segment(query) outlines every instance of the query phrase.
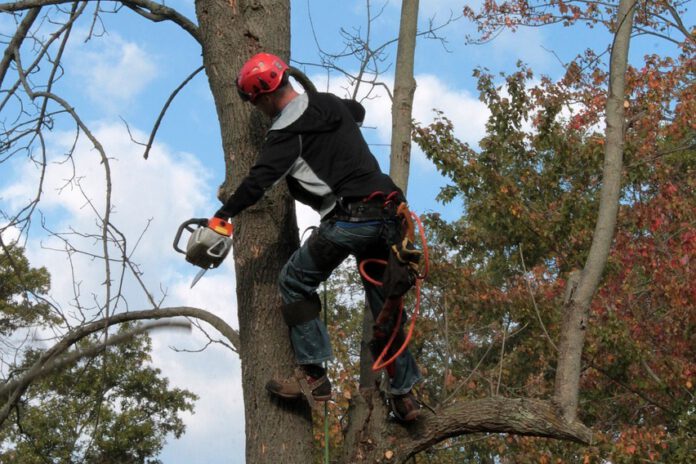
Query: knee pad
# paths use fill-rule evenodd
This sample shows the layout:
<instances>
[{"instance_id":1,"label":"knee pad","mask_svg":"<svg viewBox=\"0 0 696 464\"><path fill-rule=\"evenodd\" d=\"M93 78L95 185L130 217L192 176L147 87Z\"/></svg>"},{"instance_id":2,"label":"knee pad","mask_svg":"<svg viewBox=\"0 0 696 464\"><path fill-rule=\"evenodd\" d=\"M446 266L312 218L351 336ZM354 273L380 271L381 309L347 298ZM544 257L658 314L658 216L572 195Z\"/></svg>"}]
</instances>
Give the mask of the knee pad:
<instances>
[{"instance_id":1,"label":"knee pad","mask_svg":"<svg viewBox=\"0 0 696 464\"><path fill-rule=\"evenodd\" d=\"M321 303L319 297L315 292L307 299L287 304L284 304L281 308L282 315L287 325L291 327L305 323L317 318L321 311Z\"/></svg>"}]
</instances>

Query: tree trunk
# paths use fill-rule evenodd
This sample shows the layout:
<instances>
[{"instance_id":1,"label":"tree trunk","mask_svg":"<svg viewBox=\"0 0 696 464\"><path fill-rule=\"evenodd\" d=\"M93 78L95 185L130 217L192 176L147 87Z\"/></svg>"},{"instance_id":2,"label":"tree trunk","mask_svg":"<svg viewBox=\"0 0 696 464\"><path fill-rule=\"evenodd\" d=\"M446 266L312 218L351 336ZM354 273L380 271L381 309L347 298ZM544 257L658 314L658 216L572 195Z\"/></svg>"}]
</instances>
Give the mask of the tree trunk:
<instances>
[{"instance_id":1,"label":"tree trunk","mask_svg":"<svg viewBox=\"0 0 696 464\"><path fill-rule=\"evenodd\" d=\"M275 188L264 200L235 218L234 254L236 275L241 357L245 412L246 446L246 463L275 462L310 462L313 453L310 410L304 403L282 404L271 399L264 387L267 380L276 374L289 375L292 371L294 361L287 328L279 313L280 301L276 282L280 270L299 242L293 203L284 188ZM226 179L222 190L224 199L233 191L254 163L269 122L257 111L239 99L235 87L236 73L250 56L261 51L273 53L287 60L289 56L290 35L289 26L290 5L288 0L257 0L253 2L220 0L197 0L196 11L200 26L204 63L220 121L226 165Z\"/></svg>"},{"instance_id":2,"label":"tree trunk","mask_svg":"<svg viewBox=\"0 0 696 464\"><path fill-rule=\"evenodd\" d=\"M577 287L565 310L559 349L558 364L555 381L555 398L568 422L573 422L577 418L578 397L583 345L591 300L597 289L608 258L616 224L621 188L625 85L629 46L636 0L621 0L616 21L617 25L610 61L610 78L606 108L606 127L605 155L603 171L603 180L598 217L589 254Z\"/></svg>"},{"instance_id":3,"label":"tree trunk","mask_svg":"<svg viewBox=\"0 0 696 464\"><path fill-rule=\"evenodd\" d=\"M410 164L413 98L416 87L414 76L414 61L416 38L419 0L403 0L402 5L394 87L394 97L392 105L392 130L390 164L390 176L406 195L407 191Z\"/></svg>"}]
</instances>

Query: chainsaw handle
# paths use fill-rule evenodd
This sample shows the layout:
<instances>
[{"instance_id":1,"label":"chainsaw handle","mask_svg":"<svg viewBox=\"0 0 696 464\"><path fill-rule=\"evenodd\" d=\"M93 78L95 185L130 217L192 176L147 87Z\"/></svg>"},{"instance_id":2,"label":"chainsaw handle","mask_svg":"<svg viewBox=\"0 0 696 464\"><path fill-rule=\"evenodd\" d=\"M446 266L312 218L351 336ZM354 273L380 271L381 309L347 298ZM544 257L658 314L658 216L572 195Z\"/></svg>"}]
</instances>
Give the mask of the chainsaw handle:
<instances>
[{"instance_id":1,"label":"chainsaw handle","mask_svg":"<svg viewBox=\"0 0 696 464\"><path fill-rule=\"evenodd\" d=\"M186 254L186 252L179 247L179 243L184 230L186 230L192 233L195 229L190 226L194 225L203 226L207 226L208 222L208 218L193 218L187 221L186 221L180 225L177 231L176 235L174 239L173 246L176 251L182 254Z\"/></svg>"}]
</instances>

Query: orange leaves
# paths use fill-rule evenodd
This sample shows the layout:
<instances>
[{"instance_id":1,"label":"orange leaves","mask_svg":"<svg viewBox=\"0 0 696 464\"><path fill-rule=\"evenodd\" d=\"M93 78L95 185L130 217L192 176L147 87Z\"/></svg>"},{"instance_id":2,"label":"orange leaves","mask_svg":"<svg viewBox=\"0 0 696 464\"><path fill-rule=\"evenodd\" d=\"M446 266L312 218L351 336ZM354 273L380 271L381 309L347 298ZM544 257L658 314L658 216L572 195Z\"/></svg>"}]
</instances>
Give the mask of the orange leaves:
<instances>
[{"instance_id":1,"label":"orange leaves","mask_svg":"<svg viewBox=\"0 0 696 464\"><path fill-rule=\"evenodd\" d=\"M635 462L636 459L642 462L665 462L665 453L669 447L665 430L661 427L629 427L622 431L611 451L611 460L621 463Z\"/></svg>"},{"instance_id":2,"label":"orange leaves","mask_svg":"<svg viewBox=\"0 0 696 464\"><path fill-rule=\"evenodd\" d=\"M566 14L568 11L568 6L563 1L559 0L558 3L558 7L561 14Z\"/></svg>"},{"instance_id":3,"label":"orange leaves","mask_svg":"<svg viewBox=\"0 0 696 464\"><path fill-rule=\"evenodd\" d=\"M445 376L445 386L448 390L452 389L455 385L457 381L457 379L452 373L449 369Z\"/></svg>"}]
</instances>

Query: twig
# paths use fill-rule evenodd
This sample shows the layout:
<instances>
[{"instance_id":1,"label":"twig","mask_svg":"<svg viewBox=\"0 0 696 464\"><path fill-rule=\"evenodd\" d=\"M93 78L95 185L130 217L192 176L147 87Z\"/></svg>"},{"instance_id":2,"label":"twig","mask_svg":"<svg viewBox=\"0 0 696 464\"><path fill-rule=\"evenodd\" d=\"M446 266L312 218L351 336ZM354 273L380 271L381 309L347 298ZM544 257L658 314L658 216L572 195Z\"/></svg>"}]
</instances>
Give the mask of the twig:
<instances>
[{"instance_id":1,"label":"twig","mask_svg":"<svg viewBox=\"0 0 696 464\"><path fill-rule=\"evenodd\" d=\"M541 317L539 309L535 299L534 293L531 287L531 285L526 277L527 271L523 254L522 244L520 242L519 248L519 252L522 266L524 274L525 274L524 279L528 290L530 294L535 312L539 323L548 341L554 349L556 351L558 351L558 347L550 336Z\"/></svg>"},{"instance_id":2,"label":"twig","mask_svg":"<svg viewBox=\"0 0 696 464\"><path fill-rule=\"evenodd\" d=\"M84 324L67 334L55 345L43 353L30 369L21 377L17 379L18 383L13 388L8 400L0 411L0 425L6 420L11 409L31 383L31 376L42 370L44 366L54 360L80 340L94 333L104 330L104 327L131 321L150 319L154 320L181 316L197 318L206 321L218 330L228 339L233 346L239 346L239 333L230 327L224 320L209 312L201 309L189 307L172 307L115 314L110 317Z\"/></svg>"},{"instance_id":3,"label":"twig","mask_svg":"<svg viewBox=\"0 0 696 464\"><path fill-rule=\"evenodd\" d=\"M160 113L151 132L151 134L146 146L144 154L144 158L147 159L155 137L165 113L173 100L180 91L200 72L205 68L202 64L201 66L191 73L172 93L167 100Z\"/></svg>"},{"instance_id":4,"label":"twig","mask_svg":"<svg viewBox=\"0 0 696 464\"><path fill-rule=\"evenodd\" d=\"M509 316L503 333L503 338L501 348L498 376L495 392L495 396L499 396L499 388L501 383L504 357L505 349L507 334L511 321Z\"/></svg>"}]
</instances>

